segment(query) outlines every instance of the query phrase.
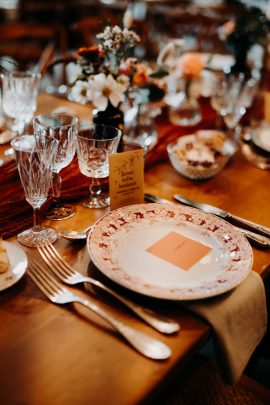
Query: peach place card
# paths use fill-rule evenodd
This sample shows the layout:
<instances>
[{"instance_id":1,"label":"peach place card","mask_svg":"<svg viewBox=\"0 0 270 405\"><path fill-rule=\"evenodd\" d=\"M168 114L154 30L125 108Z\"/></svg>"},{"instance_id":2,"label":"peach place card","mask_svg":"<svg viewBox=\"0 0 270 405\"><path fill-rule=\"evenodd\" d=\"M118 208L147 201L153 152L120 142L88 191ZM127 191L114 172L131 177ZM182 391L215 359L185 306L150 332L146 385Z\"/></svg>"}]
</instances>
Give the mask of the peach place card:
<instances>
[{"instance_id":1,"label":"peach place card","mask_svg":"<svg viewBox=\"0 0 270 405\"><path fill-rule=\"evenodd\" d=\"M110 205L111 210L125 206L144 202L144 160L143 149L136 149L134 150L126 151L121 153L111 154L109 157L110 174L109 181Z\"/></svg>"},{"instance_id":2,"label":"peach place card","mask_svg":"<svg viewBox=\"0 0 270 405\"><path fill-rule=\"evenodd\" d=\"M185 270L189 270L194 265L198 262L207 254L211 251L211 248L201 243L187 237L176 232L172 231L153 245L145 250L148 252L178 267Z\"/></svg>"}]
</instances>

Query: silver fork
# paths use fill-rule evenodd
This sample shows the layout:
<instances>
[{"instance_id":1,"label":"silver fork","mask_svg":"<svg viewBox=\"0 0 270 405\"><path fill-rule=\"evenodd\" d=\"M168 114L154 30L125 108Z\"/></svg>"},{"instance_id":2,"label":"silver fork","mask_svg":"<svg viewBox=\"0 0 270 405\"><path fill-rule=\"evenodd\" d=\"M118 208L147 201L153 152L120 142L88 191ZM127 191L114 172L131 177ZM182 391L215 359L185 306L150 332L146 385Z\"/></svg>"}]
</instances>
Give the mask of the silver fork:
<instances>
[{"instance_id":1,"label":"silver fork","mask_svg":"<svg viewBox=\"0 0 270 405\"><path fill-rule=\"evenodd\" d=\"M157 360L164 360L171 356L171 349L163 343L125 324L109 314L108 312L102 309L92 302L72 293L71 291L61 285L49 272L46 268L42 266L32 258L27 272L31 279L36 284L49 300L56 304L78 303L86 307L104 319L138 351L145 356Z\"/></svg>"},{"instance_id":2,"label":"silver fork","mask_svg":"<svg viewBox=\"0 0 270 405\"><path fill-rule=\"evenodd\" d=\"M83 275L75 270L67 263L64 260L52 244L48 244L38 248L39 253L52 271L60 280L67 284L72 285L85 282L97 286L113 296L130 309L143 320L161 333L170 334L174 333L180 330L180 325L176 322L170 319L163 317L151 310L143 307L123 297L99 281Z\"/></svg>"}]
</instances>

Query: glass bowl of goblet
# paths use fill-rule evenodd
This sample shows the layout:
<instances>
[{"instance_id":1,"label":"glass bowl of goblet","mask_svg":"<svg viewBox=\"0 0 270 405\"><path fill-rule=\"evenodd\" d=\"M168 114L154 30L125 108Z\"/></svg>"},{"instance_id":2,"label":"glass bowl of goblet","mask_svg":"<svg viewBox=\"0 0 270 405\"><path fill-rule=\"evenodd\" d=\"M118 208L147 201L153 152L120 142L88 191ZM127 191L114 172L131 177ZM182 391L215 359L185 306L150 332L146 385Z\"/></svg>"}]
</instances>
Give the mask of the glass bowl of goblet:
<instances>
[{"instance_id":1,"label":"glass bowl of goblet","mask_svg":"<svg viewBox=\"0 0 270 405\"><path fill-rule=\"evenodd\" d=\"M77 138L77 148L78 162L81 173L91 178L91 183L89 188L90 192L90 198L82 203L83 206L89 208L102 208L110 205L109 194L102 189L102 179L109 177L109 155L117 152L117 148L121 137L121 132L118 128L96 124L79 131Z\"/></svg>"},{"instance_id":2,"label":"glass bowl of goblet","mask_svg":"<svg viewBox=\"0 0 270 405\"><path fill-rule=\"evenodd\" d=\"M74 215L75 211L71 206L60 204L61 185L62 179L61 181L60 171L71 163L75 154L76 148L76 137L78 129L78 118L70 114L54 113L52 114L40 114L34 118L33 122L35 137L42 139L52 138L58 140L58 145L55 162L53 169L54 174L53 179L53 193L54 203L46 215L46 218L52 220L60 220L68 218Z\"/></svg>"}]
</instances>

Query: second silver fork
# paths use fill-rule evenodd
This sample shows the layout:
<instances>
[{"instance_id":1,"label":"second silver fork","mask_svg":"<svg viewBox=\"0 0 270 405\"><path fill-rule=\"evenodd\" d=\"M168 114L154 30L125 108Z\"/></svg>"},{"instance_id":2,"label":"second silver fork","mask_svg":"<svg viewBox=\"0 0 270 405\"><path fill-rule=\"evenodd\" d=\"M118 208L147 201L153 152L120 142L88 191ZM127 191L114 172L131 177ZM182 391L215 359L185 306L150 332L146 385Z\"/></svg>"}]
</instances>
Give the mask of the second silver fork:
<instances>
[{"instance_id":1,"label":"second silver fork","mask_svg":"<svg viewBox=\"0 0 270 405\"><path fill-rule=\"evenodd\" d=\"M170 319L164 317L147 308L145 308L123 297L99 281L90 277L85 276L75 270L66 262L64 260L52 244L50 244L37 248L40 254L51 270L59 279L67 284L72 285L80 283L89 283L98 287L107 292L127 307L134 313L155 329L162 333L171 334L180 330L180 325L176 322Z\"/></svg>"}]
</instances>

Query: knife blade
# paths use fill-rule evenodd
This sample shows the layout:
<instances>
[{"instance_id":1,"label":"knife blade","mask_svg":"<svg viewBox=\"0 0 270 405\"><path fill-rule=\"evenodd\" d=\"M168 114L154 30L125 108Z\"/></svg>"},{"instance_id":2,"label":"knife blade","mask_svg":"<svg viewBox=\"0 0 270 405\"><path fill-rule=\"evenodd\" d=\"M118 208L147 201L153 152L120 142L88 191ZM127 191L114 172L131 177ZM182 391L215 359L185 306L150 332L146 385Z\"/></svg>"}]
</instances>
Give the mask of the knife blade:
<instances>
[{"instance_id":1,"label":"knife blade","mask_svg":"<svg viewBox=\"0 0 270 405\"><path fill-rule=\"evenodd\" d=\"M175 200L184 204L198 208L204 211L215 215L227 220L233 220L240 224L245 226L250 229L263 235L270 237L270 228L256 223L252 221L242 218L220 208L213 206L209 204L199 202L191 200L185 197L178 194L174 194L173 196Z\"/></svg>"},{"instance_id":2,"label":"knife blade","mask_svg":"<svg viewBox=\"0 0 270 405\"><path fill-rule=\"evenodd\" d=\"M145 200L155 203L167 203L174 204L174 202L163 198L157 197L153 195L146 193L144 195Z\"/></svg>"},{"instance_id":3,"label":"knife blade","mask_svg":"<svg viewBox=\"0 0 270 405\"><path fill-rule=\"evenodd\" d=\"M257 245L263 247L270 247L270 239L264 236L248 230L240 228L234 225L233 226L238 230L252 242L253 242ZM172 201L149 194L145 193L144 196L145 200L156 203L168 203L173 204L173 202ZM180 202L184 203L183 201L186 200L185 205L194 206L192 207L198 208L204 211L204 210L197 205L196 202L192 201L181 196L184 200Z\"/></svg>"}]
</instances>

